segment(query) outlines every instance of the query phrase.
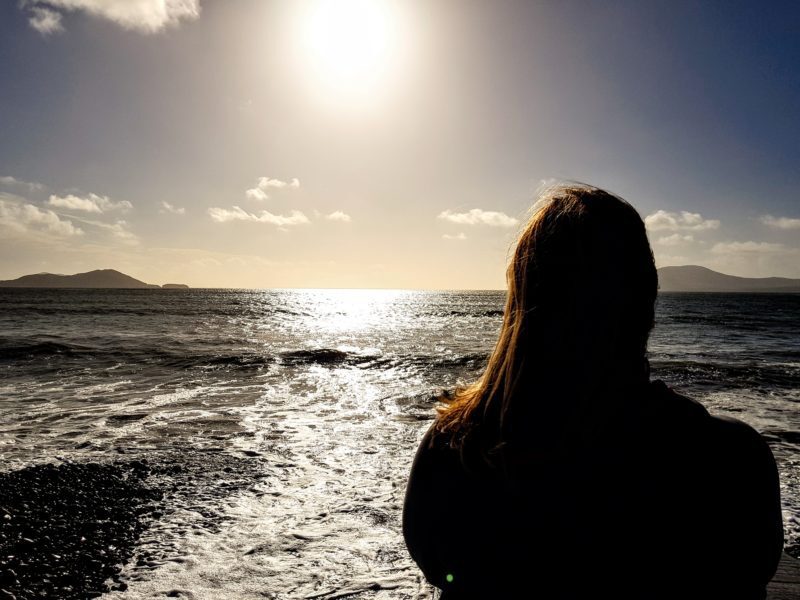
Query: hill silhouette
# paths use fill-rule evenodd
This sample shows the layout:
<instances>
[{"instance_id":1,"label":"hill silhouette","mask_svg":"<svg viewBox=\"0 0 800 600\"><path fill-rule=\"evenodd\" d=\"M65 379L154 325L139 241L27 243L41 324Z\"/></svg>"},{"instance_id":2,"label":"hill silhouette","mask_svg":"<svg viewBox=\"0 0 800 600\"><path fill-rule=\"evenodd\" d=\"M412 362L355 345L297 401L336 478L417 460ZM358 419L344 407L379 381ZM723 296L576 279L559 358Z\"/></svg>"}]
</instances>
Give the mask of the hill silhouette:
<instances>
[{"instance_id":1,"label":"hill silhouette","mask_svg":"<svg viewBox=\"0 0 800 600\"><path fill-rule=\"evenodd\" d=\"M794 279L777 277L757 278L738 277L717 272L701 266L691 265L687 266L671 266L658 269L659 289L664 292L737 292L800 293L800 279ZM113 269L103 269L70 275L43 273L22 276L13 280L0 281L0 288L37 288L156 289L162 286L146 283ZM188 289L187 285L170 283L163 286L166 289Z\"/></svg>"},{"instance_id":2,"label":"hill silhouette","mask_svg":"<svg viewBox=\"0 0 800 600\"><path fill-rule=\"evenodd\" d=\"M95 288L134 289L160 288L160 286L143 282L113 269L104 269L70 275L64 275L45 273L26 275L13 280L0 281L0 287L6 288L13 287L36 288Z\"/></svg>"},{"instance_id":3,"label":"hill silhouette","mask_svg":"<svg viewBox=\"0 0 800 600\"><path fill-rule=\"evenodd\" d=\"M779 293L783 292L800 293L800 279L793 279L777 277L757 278L747 278L723 274L701 266L689 265L691 266L671 266L658 269L659 290L666 292L676 291L693 292L762 292Z\"/></svg>"}]
</instances>

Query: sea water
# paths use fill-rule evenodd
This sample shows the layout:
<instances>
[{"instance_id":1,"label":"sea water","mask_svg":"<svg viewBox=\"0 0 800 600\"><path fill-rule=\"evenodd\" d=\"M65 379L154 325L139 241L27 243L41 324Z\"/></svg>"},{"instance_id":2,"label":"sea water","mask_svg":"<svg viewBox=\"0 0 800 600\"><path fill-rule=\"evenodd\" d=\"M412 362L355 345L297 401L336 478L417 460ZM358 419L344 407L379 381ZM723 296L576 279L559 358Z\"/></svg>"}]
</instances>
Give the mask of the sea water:
<instances>
[{"instance_id":1,"label":"sea water","mask_svg":"<svg viewBox=\"0 0 800 600\"><path fill-rule=\"evenodd\" d=\"M0 290L0 472L37 464L146 458L152 463L176 465L216 457L192 477L190 491L169 495L169 474L163 475L166 509L150 520L133 558L123 568L127 589L108 597L145 598L168 593L197 598L433 598L405 549L399 527L404 489L415 447L434 414L434 395L477 378L495 341L502 319L504 293L347 290L5 290ZM662 294L657 303L657 322L649 343L652 376L701 401L712 413L732 415L754 426L768 441L779 464L787 542L797 549L800 533L800 295ZM226 474L253 482L248 485L227 485Z\"/></svg>"}]
</instances>

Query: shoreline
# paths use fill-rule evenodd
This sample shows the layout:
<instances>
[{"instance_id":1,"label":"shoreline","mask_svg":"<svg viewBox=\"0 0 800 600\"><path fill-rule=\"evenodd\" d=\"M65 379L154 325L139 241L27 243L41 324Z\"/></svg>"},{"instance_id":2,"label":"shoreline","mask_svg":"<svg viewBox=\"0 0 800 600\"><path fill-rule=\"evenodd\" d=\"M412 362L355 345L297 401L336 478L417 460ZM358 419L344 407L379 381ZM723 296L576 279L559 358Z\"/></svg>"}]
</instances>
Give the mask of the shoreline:
<instances>
[{"instance_id":1,"label":"shoreline","mask_svg":"<svg viewBox=\"0 0 800 600\"><path fill-rule=\"evenodd\" d=\"M103 462L69 462L41 464L0 474L0 486L4 491L0 512L0 596L10 598L57 597L65 600L98 597L109 592L125 592L130 584L166 563L183 560L176 543L158 526L161 518L189 505L197 512L198 519L183 524L183 534L192 530L221 531L225 521L217 506L234 492L252 490L254 485L265 477L261 458L250 453L243 457L218 449L204 450L186 449L177 454L148 459L120 458ZM784 551L776 573L767 589L767 600L793 600L800 589L800 561Z\"/></svg>"},{"instance_id":2,"label":"shoreline","mask_svg":"<svg viewBox=\"0 0 800 600\"><path fill-rule=\"evenodd\" d=\"M93 598L109 592L124 592L140 573L150 571L170 561L180 561L178 537L193 530L220 531L225 521L219 505L234 493L249 489L265 477L258 456L241 456L218 449L197 449L188 448L146 458L117 458L104 461L68 461L40 464L0 473L0 598L28 598L57 597L62 600ZM159 528L162 518L177 512L192 515L178 522L178 530ZM134 576L124 576L133 568Z\"/></svg>"}]
</instances>

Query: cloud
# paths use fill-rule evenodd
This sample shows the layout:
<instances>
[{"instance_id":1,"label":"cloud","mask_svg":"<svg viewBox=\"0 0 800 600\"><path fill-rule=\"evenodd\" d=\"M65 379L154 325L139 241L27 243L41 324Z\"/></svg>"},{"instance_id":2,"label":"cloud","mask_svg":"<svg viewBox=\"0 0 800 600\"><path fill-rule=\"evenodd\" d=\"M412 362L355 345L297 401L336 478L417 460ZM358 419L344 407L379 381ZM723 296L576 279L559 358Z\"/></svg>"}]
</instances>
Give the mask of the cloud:
<instances>
[{"instance_id":1,"label":"cloud","mask_svg":"<svg viewBox=\"0 0 800 600\"><path fill-rule=\"evenodd\" d=\"M29 24L36 30L43 35L48 35L54 33L63 31L63 27L61 22L62 18L62 14L47 8L34 6L30 8Z\"/></svg>"},{"instance_id":2,"label":"cloud","mask_svg":"<svg viewBox=\"0 0 800 600\"><path fill-rule=\"evenodd\" d=\"M293 188L299 188L300 184L299 179L293 178L290 182L286 182L276 179L271 179L267 177L260 177L258 186L263 189L270 188L277 188L279 189L288 187Z\"/></svg>"},{"instance_id":3,"label":"cloud","mask_svg":"<svg viewBox=\"0 0 800 600\"><path fill-rule=\"evenodd\" d=\"M184 215L186 211L184 207L177 207L166 201L161 201L162 209L158 211L163 214L164 213L170 213L180 215Z\"/></svg>"},{"instance_id":4,"label":"cloud","mask_svg":"<svg viewBox=\"0 0 800 600\"><path fill-rule=\"evenodd\" d=\"M261 201L266 201L269 197L266 190L273 189L283 189L287 188L298 189L300 186L299 178L294 178L288 182L267 177L259 177L256 187L248 189L245 193L246 197Z\"/></svg>"},{"instance_id":5,"label":"cloud","mask_svg":"<svg viewBox=\"0 0 800 600\"><path fill-rule=\"evenodd\" d=\"M127 222L120 220L113 224L103 224L102 226L110 232L113 236L126 243L132 244L136 244L139 242L139 238L129 230Z\"/></svg>"},{"instance_id":6,"label":"cloud","mask_svg":"<svg viewBox=\"0 0 800 600\"><path fill-rule=\"evenodd\" d=\"M684 243L689 243L694 241L693 235L683 235L676 233L671 235L659 238L656 243L667 246L675 246L680 245Z\"/></svg>"},{"instance_id":7,"label":"cloud","mask_svg":"<svg viewBox=\"0 0 800 600\"><path fill-rule=\"evenodd\" d=\"M698 231L718 228L720 224L719 220L704 219L699 213L691 213L687 211L682 211L679 213L668 212L663 210L658 211L646 217L645 222L647 229L652 231L669 230L673 231L684 230Z\"/></svg>"},{"instance_id":8,"label":"cloud","mask_svg":"<svg viewBox=\"0 0 800 600\"><path fill-rule=\"evenodd\" d=\"M711 252L715 254L772 254L793 251L782 244L750 241L745 242L739 242L717 243L711 248Z\"/></svg>"},{"instance_id":9,"label":"cloud","mask_svg":"<svg viewBox=\"0 0 800 600\"><path fill-rule=\"evenodd\" d=\"M62 30L61 21L64 12L81 12L111 21L125 29L148 33L154 33L179 24L183 21L196 19L200 12L200 0L28 0L23 4L30 13L29 21L32 27L45 34Z\"/></svg>"},{"instance_id":10,"label":"cloud","mask_svg":"<svg viewBox=\"0 0 800 600\"><path fill-rule=\"evenodd\" d=\"M455 213L449 210L446 210L439 214L437 218L464 225L476 225L480 224L499 227L512 227L518 224L518 220L507 215L505 213L493 211L486 211L476 208L464 213Z\"/></svg>"},{"instance_id":11,"label":"cloud","mask_svg":"<svg viewBox=\"0 0 800 600\"><path fill-rule=\"evenodd\" d=\"M800 277L800 272L798 268L800 256L800 248L792 247L779 243L745 241L721 242L713 245L710 251L710 259L706 265L718 271L744 276L759 277L777 276L794 277Z\"/></svg>"},{"instance_id":12,"label":"cloud","mask_svg":"<svg viewBox=\"0 0 800 600\"><path fill-rule=\"evenodd\" d=\"M237 206L233 206L232 209L228 209L213 207L208 209L208 213L213 221L221 223L235 221L248 221L272 224L281 227L309 223L309 220L304 213L294 210L288 215L276 215L264 210L258 214L250 213Z\"/></svg>"},{"instance_id":13,"label":"cloud","mask_svg":"<svg viewBox=\"0 0 800 600\"><path fill-rule=\"evenodd\" d=\"M0 176L0 184L8 186L15 186L26 187L32 190L39 190L44 189L45 186L43 184L34 182L29 182L17 179L12 176Z\"/></svg>"},{"instance_id":14,"label":"cloud","mask_svg":"<svg viewBox=\"0 0 800 600\"><path fill-rule=\"evenodd\" d=\"M125 220L118 220L112 223L74 216L71 216L72 219L90 228L95 228L100 231L105 232L112 237L129 245L134 245L139 243L139 237L128 229L129 225Z\"/></svg>"},{"instance_id":15,"label":"cloud","mask_svg":"<svg viewBox=\"0 0 800 600\"><path fill-rule=\"evenodd\" d=\"M353 219L347 214L341 211L334 211L323 218L333 221L344 222L350 223Z\"/></svg>"},{"instance_id":16,"label":"cloud","mask_svg":"<svg viewBox=\"0 0 800 600\"><path fill-rule=\"evenodd\" d=\"M0 198L0 224L20 232L39 231L66 237L83 235L83 231L79 228L74 226L72 222L61 218L51 210L43 210L32 204L12 202Z\"/></svg>"},{"instance_id":17,"label":"cloud","mask_svg":"<svg viewBox=\"0 0 800 600\"><path fill-rule=\"evenodd\" d=\"M270 197L260 188L257 187L246 190L245 194L247 198L248 198L260 201L265 201Z\"/></svg>"},{"instance_id":18,"label":"cloud","mask_svg":"<svg viewBox=\"0 0 800 600\"><path fill-rule=\"evenodd\" d=\"M118 209L123 210L132 209L132 204L127 201L113 202L106 196L101 196L91 193L85 197L80 197L72 194L62 197L55 195L50 195L48 202L50 206L93 213L101 213Z\"/></svg>"},{"instance_id":19,"label":"cloud","mask_svg":"<svg viewBox=\"0 0 800 600\"><path fill-rule=\"evenodd\" d=\"M800 229L800 219L798 218L779 217L777 218L770 215L765 215L760 217L760 221L767 226L779 229L787 230Z\"/></svg>"},{"instance_id":20,"label":"cloud","mask_svg":"<svg viewBox=\"0 0 800 600\"><path fill-rule=\"evenodd\" d=\"M446 234L442 235L442 238L446 240L458 240L462 241L467 239L467 237L463 232L459 232L459 233L454 235Z\"/></svg>"}]
</instances>

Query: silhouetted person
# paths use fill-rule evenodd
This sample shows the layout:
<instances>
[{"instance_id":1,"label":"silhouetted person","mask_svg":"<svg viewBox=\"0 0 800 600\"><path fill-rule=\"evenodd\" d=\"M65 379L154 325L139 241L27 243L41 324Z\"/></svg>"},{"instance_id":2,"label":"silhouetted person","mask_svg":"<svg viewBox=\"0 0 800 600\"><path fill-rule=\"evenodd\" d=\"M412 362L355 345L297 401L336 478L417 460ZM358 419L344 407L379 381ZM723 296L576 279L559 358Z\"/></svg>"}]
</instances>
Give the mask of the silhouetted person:
<instances>
[{"instance_id":1,"label":"silhouetted person","mask_svg":"<svg viewBox=\"0 0 800 600\"><path fill-rule=\"evenodd\" d=\"M418 450L409 480L403 516L403 531L409 551L430 583L443 590L442 599L477 598L700 598L761 599L780 559L783 538L777 469L769 447L754 429L737 420L712 416L699 404L650 379L645 347L653 321L658 276L642 220L632 206L605 191L573 185L550 192L523 231L508 270L508 296L499 340L479 381L442 398L444 404Z\"/></svg>"}]
</instances>

